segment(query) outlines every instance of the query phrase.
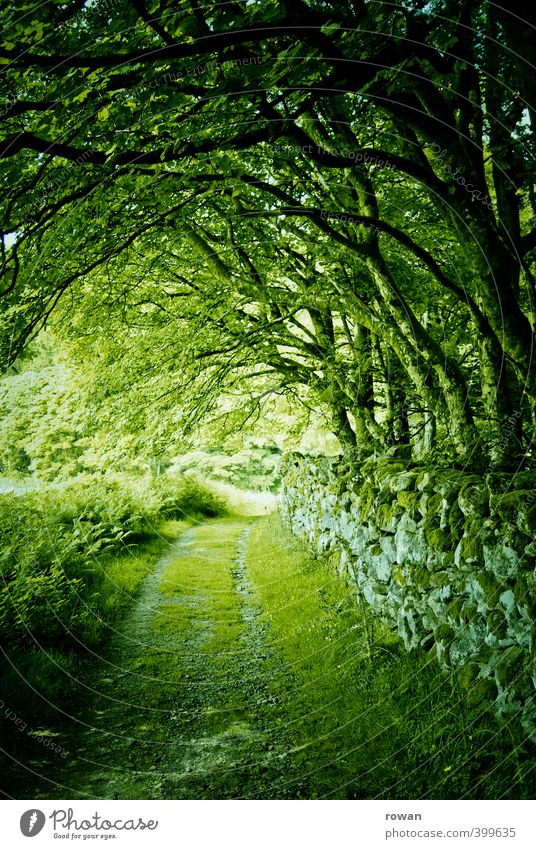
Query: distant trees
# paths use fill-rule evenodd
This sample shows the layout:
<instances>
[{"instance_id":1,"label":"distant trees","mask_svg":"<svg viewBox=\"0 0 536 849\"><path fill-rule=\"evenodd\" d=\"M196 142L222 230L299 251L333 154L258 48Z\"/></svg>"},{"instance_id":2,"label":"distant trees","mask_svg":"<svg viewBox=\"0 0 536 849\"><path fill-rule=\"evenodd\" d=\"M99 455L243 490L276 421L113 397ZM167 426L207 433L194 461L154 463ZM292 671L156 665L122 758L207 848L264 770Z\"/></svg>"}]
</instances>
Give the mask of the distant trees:
<instances>
[{"instance_id":1,"label":"distant trees","mask_svg":"<svg viewBox=\"0 0 536 849\"><path fill-rule=\"evenodd\" d=\"M395 6L357 0L341 7L322 2L193 3L179 11L170 2L118 2L111 4L7 4L5 39L0 45L2 107L0 153L5 189L2 250L2 343L4 362L11 362L45 323L52 321L89 348L92 334L106 335L131 358L122 380L154 385L151 397L181 398L182 422L203 415L224 388L252 385L251 399L281 390L327 409L338 438L366 450L409 441L420 456L459 458L466 464L514 468L530 455L536 410L536 380L532 366L534 331L534 252L536 248L534 177L534 19L517 1L507 10L485 2L465 3L437 0L423 6L407 0Z\"/></svg>"}]
</instances>

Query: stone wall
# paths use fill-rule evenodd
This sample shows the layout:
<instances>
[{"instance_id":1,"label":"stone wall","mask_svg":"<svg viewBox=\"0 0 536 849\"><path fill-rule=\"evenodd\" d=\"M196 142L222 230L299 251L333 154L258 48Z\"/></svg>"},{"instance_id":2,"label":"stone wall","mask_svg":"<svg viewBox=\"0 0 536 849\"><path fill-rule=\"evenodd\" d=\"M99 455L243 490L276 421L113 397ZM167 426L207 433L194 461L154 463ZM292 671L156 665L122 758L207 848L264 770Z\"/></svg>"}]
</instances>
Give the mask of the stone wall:
<instances>
[{"instance_id":1,"label":"stone wall","mask_svg":"<svg viewBox=\"0 0 536 849\"><path fill-rule=\"evenodd\" d=\"M443 667L454 669L472 704L494 701L502 714L520 713L525 730L536 738L536 659L534 650L536 638L536 471L510 475L490 474L485 477L410 463L403 447L391 449L386 455L359 462L351 457L341 460L307 458L295 454L286 460L281 509L283 517L296 535L310 543L317 552L340 552L340 569L356 586L361 597L385 621L396 627L408 650L420 646L434 651Z\"/></svg>"}]
</instances>

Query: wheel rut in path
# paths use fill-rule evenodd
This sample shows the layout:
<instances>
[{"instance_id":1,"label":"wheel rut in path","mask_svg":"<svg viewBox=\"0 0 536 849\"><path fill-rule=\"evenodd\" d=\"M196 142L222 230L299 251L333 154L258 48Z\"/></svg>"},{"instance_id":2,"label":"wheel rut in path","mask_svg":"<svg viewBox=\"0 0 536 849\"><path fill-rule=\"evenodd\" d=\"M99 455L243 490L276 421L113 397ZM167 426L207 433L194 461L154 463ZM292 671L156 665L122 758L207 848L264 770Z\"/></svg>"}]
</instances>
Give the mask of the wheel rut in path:
<instances>
[{"instance_id":1,"label":"wheel rut in path","mask_svg":"<svg viewBox=\"0 0 536 849\"><path fill-rule=\"evenodd\" d=\"M253 587L248 576L246 550L252 519L227 519L208 522L185 531L156 564L94 680L86 682L97 694L80 720L83 724L65 742L71 753L56 780L60 786L37 790L35 798L146 798L150 799L287 798L293 767L281 729L284 725L278 711L279 698L266 681L263 663L271 652Z\"/></svg>"}]
</instances>

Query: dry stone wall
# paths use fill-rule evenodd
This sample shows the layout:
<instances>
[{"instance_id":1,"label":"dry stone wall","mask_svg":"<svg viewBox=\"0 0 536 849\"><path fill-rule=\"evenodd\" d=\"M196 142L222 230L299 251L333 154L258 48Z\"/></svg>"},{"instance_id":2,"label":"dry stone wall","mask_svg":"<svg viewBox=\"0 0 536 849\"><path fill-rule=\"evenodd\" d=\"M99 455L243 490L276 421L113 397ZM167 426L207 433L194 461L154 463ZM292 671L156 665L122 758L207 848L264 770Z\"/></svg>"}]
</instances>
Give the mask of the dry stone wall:
<instances>
[{"instance_id":1,"label":"dry stone wall","mask_svg":"<svg viewBox=\"0 0 536 849\"><path fill-rule=\"evenodd\" d=\"M402 446L363 461L351 456L339 459L292 456L286 459L281 504L282 516L296 535L310 543L318 553L330 551L340 554L340 571L354 583L361 597L385 621L396 627L408 650L420 646L434 651L443 667L454 669L472 704L494 701L500 714L519 714L527 733L536 739L536 654L536 471L510 475L490 474L484 477L450 469L432 468L410 462Z\"/></svg>"}]
</instances>

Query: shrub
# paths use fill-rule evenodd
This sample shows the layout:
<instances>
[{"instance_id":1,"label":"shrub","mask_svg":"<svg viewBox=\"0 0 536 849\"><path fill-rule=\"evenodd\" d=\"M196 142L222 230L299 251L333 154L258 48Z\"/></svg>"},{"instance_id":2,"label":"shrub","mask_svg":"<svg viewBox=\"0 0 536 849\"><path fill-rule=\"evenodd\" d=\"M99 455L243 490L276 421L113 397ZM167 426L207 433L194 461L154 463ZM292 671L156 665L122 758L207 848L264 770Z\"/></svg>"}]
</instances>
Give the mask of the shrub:
<instances>
[{"instance_id":1,"label":"shrub","mask_svg":"<svg viewBox=\"0 0 536 849\"><path fill-rule=\"evenodd\" d=\"M165 476L154 480L84 475L63 485L54 485L22 496L0 495L0 638L4 644L24 644L35 639L56 642L70 630L76 635L84 636L88 629L88 617L106 609L107 600L99 592L106 583L102 566L103 558L127 552L134 546L154 535L162 520L217 515L223 510L223 502L200 484L188 478ZM85 603L91 597L91 606Z\"/></svg>"}]
</instances>

